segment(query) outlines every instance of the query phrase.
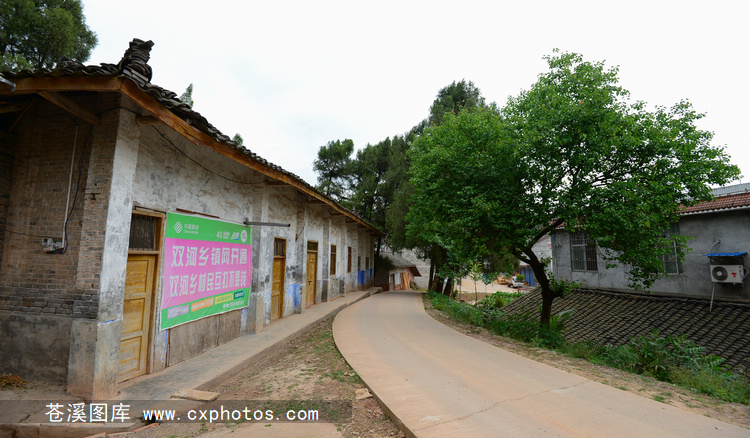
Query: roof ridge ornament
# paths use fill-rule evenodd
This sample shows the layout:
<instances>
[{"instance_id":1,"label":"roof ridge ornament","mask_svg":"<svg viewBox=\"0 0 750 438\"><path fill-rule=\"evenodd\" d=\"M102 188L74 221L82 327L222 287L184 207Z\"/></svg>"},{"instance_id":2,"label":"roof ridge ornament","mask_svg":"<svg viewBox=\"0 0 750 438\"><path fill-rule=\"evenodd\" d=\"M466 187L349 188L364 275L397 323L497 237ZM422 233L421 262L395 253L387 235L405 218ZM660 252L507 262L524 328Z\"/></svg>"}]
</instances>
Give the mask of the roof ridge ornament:
<instances>
[{"instance_id":1,"label":"roof ridge ornament","mask_svg":"<svg viewBox=\"0 0 750 438\"><path fill-rule=\"evenodd\" d=\"M154 44L152 41L144 41L134 37L130 44L118 66L121 73L131 77L141 84L150 83L152 76L152 68L147 64L150 57L150 51Z\"/></svg>"}]
</instances>

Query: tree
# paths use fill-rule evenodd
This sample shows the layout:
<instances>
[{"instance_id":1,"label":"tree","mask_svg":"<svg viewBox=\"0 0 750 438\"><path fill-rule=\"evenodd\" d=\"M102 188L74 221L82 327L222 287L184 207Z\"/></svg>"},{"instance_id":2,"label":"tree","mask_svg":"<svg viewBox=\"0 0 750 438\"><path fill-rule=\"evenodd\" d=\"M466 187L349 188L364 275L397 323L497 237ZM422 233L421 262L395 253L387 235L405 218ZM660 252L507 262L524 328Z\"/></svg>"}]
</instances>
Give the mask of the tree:
<instances>
[{"instance_id":1,"label":"tree","mask_svg":"<svg viewBox=\"0 0 750 438\"><path fill-rule=\"evenodd\" d=\"M85 62L98 41L95 33L89 29L85 22L81 0L3 0L0 4L0 69L4 70L53 68L61 57L66 57L79 62Z\"/></svg>"},{"instance_id":2,"label":"tree","mask_svg":"<svg viewBox=\"0 0 750 438\"><path fill-rule=\"evenodd\" d=\"M185 91L179 98L180 101L186 104L192 108L194 105L194 101L192 97L193 91L193 84L191 83L186 89Z\"/></svg>"},{"instance_id":3,"label":"tree","mask_svg":"<svg viewBox=\"0 0 750 438\"><path fill-rule=\"evenodd\" d=\"M354 143L350 138L343 141L337 140L328 142L328 144L320 147L318 154L318 158L313 162L313 168L317 175L318 182L317 189L338 202L349 200L350 181L352 173L352 154L354 150Z\"/></svg>"},{"instance_id":4,"label":"tree","mask_svg":"<svg viewBox=\"0 0 750 438\"><path fill-rule=\"evenodd\" d=\"M427 242L440 248L442 254L438 259L442 264L437 266L438 277L453 278L463 266L476 262L482 264L485 259L494 263L487 263L495 271L500 270L496 261L503 260L497 254L507 254L509 250L498 236L498 214L502 203L514 196L514 185L504 183L505 170L511 162L512 155L508 144L502 141L501 121L496 112L487 108L472 111L462 110L457 115L447 114L442 124L430 127L413 143L410 153L412 163L410 184L413 190L410 208L406 218L408 240ZM434 250L430 254L441 253Z\"/></svg>"},{"instance_id":5,"label":"tree","mask_svg":"<svg viewBox=\"0 0 750 438\"><path fill-rule=\"evenodd\" d=\"M669 109L646 110L644 102L628 102L628 92L618 85L617 68L606 69L603 63L585 62L579 54L558 52L546 58L549 68L529 90L510 100L499 116L485 112L449 115L443 126L430 128L413 147L414 213L415 227L425 227L421 234L434 233L433 239L452 252L466 254L505 250L531 266L542 292L541 324L549 325L552 301L566 290L565 280L548 277L544 264L531 249L537 241L563 224L571 231L584 230L603 250L609 268L618 262L628 267L632 288L649 287L664 271L661 260L670 242L661 236L666 227L677 221L680 205L690 205L711 198L710 185L726 184L740 174L722 148L710 145L712 134L696 128L695 122L702 117L685 101ZM436 170L430 160L444 163L439 167L450 172L451 179ZM434 214L437 206L445 214ZM685 239L677 243L684 247Z\"/></svg>"},{"instance_id":6,"label":"tree","mask_svg":"<svg viewBox=\"0 0 750 438\"><path fill-rule=\"evenodd\" d=\"M456 114L463 109L468 109L468 110L486 107L485 100L481 95L481 91L470 81L461 80L460 82L452 82L452 84L441 89L438 93L430 109L429 122L430 125L438 125L442 123L446 114Z\"/></svg>"}]
</instances>

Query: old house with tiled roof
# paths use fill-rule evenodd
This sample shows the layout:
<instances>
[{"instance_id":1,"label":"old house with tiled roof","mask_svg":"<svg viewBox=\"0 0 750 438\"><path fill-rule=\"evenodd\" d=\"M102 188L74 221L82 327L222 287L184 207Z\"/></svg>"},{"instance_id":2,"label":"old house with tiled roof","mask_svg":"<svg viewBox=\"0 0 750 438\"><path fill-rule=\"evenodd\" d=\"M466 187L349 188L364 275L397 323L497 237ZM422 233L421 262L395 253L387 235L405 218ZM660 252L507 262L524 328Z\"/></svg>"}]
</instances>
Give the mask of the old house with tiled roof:
<instances>
[{"instance_id":1,"label":"old house with tiled roof","mask_svg":"<svg viewBox=\"0 0 750 438\"><path fill-rule=\"evenodd\" d=\"M684 263L674 254L664 258L664 265L669 274L655 282L651 288L652 292L735 300L749 300L750 296L747 285L748 255L750 248L750 183L714 189L715 200L700 203L681 210L679 222L666 230L666 234L689 236L688 250L684 255ZM572 233L560 228L553 235L553 254L552 265L555 275L582 283L585 288L597 289L623 290L628 288L628 279L624 266L606 269L600 250L593 241L589 240L584 232Z\"/></svg>"},{"instance_id":2,"label":"old house with tiled roof","mask_svg":"<svg viewBox=\"0 0 750 438\"><path fill-rule=\"evenodd\" d=\"M238 336L259 331L266 324L348 291L372 285L374 242L383 233L290 172L267 161L227 137L171 92L151 83L150 43L134 39L120 63L89 66L62 60L54 70L0 72L0 342L0 373L18 373L26 378L66 383L71 394L99 400L116 394L119 383L146 373L156 372Z\"/></svg>"},{"instance_id":3,"label":"old house with tiled roof","mask_svg":"<svg viewBox=\"0 0 750 438\"><path fill-rule=\"evenodd\" d=\"M395 291L406 290L412 290L412 285L416 285L415 278L422 275L415 263L404 258L402 253L388 252L384 251L379 254L390 262L390 269L376 272L375 277L375 284L383 287L384 290L391 290Z\"/></svg>"}]
</instances>

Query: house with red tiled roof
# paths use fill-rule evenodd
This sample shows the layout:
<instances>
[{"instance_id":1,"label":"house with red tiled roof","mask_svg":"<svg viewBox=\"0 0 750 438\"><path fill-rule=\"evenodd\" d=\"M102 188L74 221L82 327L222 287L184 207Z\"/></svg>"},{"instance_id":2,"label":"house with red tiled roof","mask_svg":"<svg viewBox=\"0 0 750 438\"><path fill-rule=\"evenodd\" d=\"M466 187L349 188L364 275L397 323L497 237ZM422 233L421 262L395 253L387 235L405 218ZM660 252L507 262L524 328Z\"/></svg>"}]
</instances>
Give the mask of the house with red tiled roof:
<instances>
[{"instance_id":1,"label":"house with red tiled roof","mask_svg":"<svg viewBox=\"0 0 750 438\"><path fill-rule=\"evenodd\" d=\"M681 209L679 222L665 230L665 234L689 236L688 250L684 255L684 261L680 260L676 253L664 258L664 266L668 274L655 282L649 291L656 293L694 296L715 299L750 300L750 292L746 286L748 275L748 252L750 248L750 184L741 184L714 189L714 199ZM584 288L611 290L628 290L628 277L624 265L607 269L600 249L582 233L559 229L552 235L552 249L553 257L551 266L556 276L582 283Z\"/></svg>"}]
</instances>

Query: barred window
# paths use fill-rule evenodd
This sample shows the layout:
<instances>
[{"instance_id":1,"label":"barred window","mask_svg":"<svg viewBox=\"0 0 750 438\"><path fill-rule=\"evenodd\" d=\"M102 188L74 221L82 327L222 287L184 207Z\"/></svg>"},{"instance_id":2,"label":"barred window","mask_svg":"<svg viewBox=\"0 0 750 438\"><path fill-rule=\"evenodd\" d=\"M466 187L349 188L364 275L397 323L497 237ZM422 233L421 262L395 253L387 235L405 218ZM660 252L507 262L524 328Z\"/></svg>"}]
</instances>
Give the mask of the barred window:
<instances>
[{"instance_id":1,"label":"barred window","mask_svg":"<svg viewBox=\"0 0 750 438\"><path fill-rule=\"evenodd\" d=\"M676 223L670 226L662 235L661 237L670 238L671 242L668 247L668 253L663 255L663 264L665 271L669 274L683 274L683 265L681 259L681 250L676 238L680 236L679 225Z\"/></svg>"},{"instance_id":2,"label":"barred window","mask_svg":"<svg viewBox=\"0 0 750 438\"><path fill-rule=\"evenodd\" d=\"M598 269L597 263L596 246L595 241L589 238L588 233L581 231L572 233L571 238L571 250L572 270L577 271L597 271Z\"/></svg>"},{"instance_id":3,"label":"barred window","mask_svg":"<svg viewBox=\"0 0 750 438\"><path fill-rule=\"evenodd\" d=\"M158 250L158 240L159 224L160 218L153 216L137 214L133 213L131 217L131 222L129 240L129 250L142 251L153 251Z\"/></svg>"},{"instance_id":4,"label":"barred window","mask_svg":"<svg viewBox=\"0 0 750 438\"><path fill-rule=\"evenodd\" d=\"M274 241L274 257L285 257L286 244L286 240L281 238L275 238Z\"/></svg>"}]
</instances>

